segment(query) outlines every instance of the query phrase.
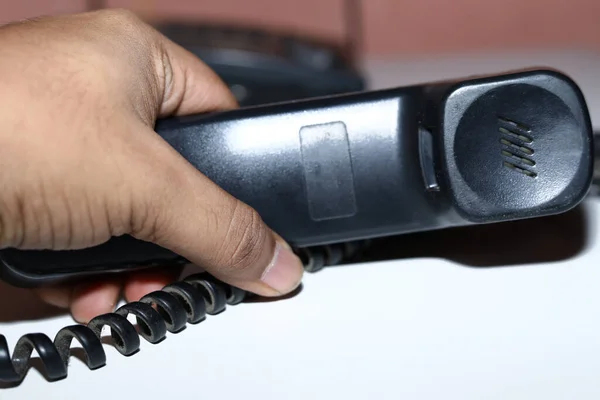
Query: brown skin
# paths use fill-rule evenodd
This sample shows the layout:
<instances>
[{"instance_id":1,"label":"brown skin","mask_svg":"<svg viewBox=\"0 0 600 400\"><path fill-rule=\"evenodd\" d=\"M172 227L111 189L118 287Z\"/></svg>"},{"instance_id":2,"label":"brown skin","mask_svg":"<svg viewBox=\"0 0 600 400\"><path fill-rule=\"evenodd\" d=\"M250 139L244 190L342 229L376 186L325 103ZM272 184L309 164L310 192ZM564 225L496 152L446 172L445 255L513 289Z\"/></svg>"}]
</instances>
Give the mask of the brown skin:
<instances>
[{"instance_id":1,"label":"brown skin","mask_svg":"<svg viewBox=\"0 0 600 400\"><path fill-rule=\"evenodd\" d=\"M236 108L236 102L223 82L201 61L128 12L119 10L46 18L0 27L0 124L0 248L13 247L24 249L79 249L103 243L111 237L126 234L155 243L180 254L224 281L264 296L277 296L289 293L298 286L302 276L302 265L282 239L267 227L254 210L226 193L198 171L162 140L152 129L157 118ZM126 301L133 301L173 280L177 271L167 270L109 278L86 286L45 288L36 292L50 304L70 309L75 320L85 322L97 315L112 310L123 292Z\"/></svg>"}]
</instances>

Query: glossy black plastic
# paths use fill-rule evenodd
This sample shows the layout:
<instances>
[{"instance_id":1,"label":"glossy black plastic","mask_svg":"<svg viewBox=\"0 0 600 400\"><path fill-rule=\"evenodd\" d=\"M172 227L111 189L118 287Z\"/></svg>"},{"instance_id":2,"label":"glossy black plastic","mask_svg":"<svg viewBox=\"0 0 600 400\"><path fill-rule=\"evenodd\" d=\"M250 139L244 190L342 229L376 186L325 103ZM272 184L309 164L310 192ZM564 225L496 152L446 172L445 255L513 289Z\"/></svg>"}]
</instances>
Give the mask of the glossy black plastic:
<instances>
[{"instance_id":1,"label":"glossy black plastic","mask_svg":"<svg viewBox=\"0 0 600 400\"><path fill-rule=\"evenodd\" d=\"M589 190L593 169L593 139L590 121L584 98L575 83L560 73L544 70L525 72L314 99L161 121L155 130L191 163L228 192L255 208L270 226L297 248L480 223L490 223L549 215L567 211L580 202ZM75 276L184 261L167 250L122 236L95 248L62 252L3 250L0 254L3 278L17 285L39 285Z\"/></svg>"},{"instance_id":2,"label":"glossy black plastic","mask_svg":"<svg viewBox=\"0 0 600 400\"><path fill-rule=\"evenodd\" d=\"M600 196L600 132L595 130L594 137L595 156L594 163L594 167L592 189L592 194L596 196Z\"/></svg>"}]
</instances>

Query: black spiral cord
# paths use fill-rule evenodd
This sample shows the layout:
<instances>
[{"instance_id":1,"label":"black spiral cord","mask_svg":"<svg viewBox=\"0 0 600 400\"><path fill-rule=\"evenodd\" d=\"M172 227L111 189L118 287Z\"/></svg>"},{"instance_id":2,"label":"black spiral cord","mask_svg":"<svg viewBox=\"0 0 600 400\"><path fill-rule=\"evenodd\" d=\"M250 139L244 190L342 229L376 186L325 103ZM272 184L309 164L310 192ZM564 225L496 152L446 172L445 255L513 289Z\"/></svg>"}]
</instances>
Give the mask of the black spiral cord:
<instances>
[{"instance_id":1,"label":"black spiral cord","mask_svg":"<svg viewBox=\"0 0 600 400\"><path fill-rule=\"evenodd\" d=\"M80 344L86 356L86 363L89 369L97 369L107 364L101 336L103 328L108 326L115 348L125 356L133 355L139 350L141 342L140 336L154 345L164 339L168 332L178 333L188 324L196 324L206 319L206 315L215 315L224 311L228 305L233 306L245 301L251 294L217 280L206 273L190 275L181 281L167 285L161 290L149 293L138 301L125 304L112 313L97 316L86 325L77 324L62 328L56 335L53 342L45 333L32 333L24 335L18 340L11 357L7 341L4 335L0 335L0 384L18 384L23 381L30 367L31 356L34 349L45 368L46 380L57 381L67 377L72 340L76 339ZM355 257L369 242L363 241L354 243L299 249L296 252L301 259L307 272L315 272L327 266L335 265ZM137 329L127 318L130 314L135 316L137 323Z\"/></svg>"}]
</instances>

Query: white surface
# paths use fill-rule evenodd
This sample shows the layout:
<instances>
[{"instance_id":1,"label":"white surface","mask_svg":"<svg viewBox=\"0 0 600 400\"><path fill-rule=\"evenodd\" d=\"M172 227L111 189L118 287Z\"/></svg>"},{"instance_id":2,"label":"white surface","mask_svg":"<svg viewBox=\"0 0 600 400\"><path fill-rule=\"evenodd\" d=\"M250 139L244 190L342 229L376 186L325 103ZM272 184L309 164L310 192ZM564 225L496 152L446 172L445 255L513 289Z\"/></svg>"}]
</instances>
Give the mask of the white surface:
<instances>
[{"instance_id":1,"label":"white surface","mask_svg":"<svg viewBox=\"0 0 600 400\"><path fill-rule=\"evenodd\" d=\"M600 399L600 242L594 238L600 223L600 202L589 200L584 208L588 223L582 239L577 234L577 224L543 225L525 232L515 231L499 238L508 242L525 237L542 244L531 252L573 248L580 240L584 248L569 258L550 263L533 263L501 268L473 268L445 258L426 257L334 268L306 277L301 295L279 302L240 305L153 346L143 342L141 352L127 359L106 345L108 363L102 370L90 371L79 360L73 359L67 380L50 384L34 369L19 388L0 390L0 399L61 399L71 396L93 400L113 398L180 399L417 399L421 400L520 399ZM371 63L376 88L474 73L501 71L522 66L545 64L564 70L580 82L589 101L595 121L599 121L600 97L598 90L600 58L582 54L565 56L533 55L508 58L398 64ZM24 322L0 323L0 329L12 346L23 333L39 331L52 335L62 326L73 322L67 317ZM456 253L480 250L489 245L470 235ZM1 306L14 311L18 304L5 297ZM439 243L433 241L422 246L434 250ZM544 244L542 235L547 235L548 245Z\"/></svg>"}]
</instances>

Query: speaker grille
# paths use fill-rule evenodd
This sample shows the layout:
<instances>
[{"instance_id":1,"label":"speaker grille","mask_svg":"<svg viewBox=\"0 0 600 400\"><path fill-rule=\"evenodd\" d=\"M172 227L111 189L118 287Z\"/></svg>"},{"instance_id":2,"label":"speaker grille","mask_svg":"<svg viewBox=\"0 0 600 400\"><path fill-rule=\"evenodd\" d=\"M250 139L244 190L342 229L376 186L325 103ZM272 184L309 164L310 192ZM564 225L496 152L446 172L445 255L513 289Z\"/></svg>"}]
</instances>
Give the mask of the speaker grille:
<instances>
[{"instance_id":1,"label":"speaker grille","mask_svg":"<svg viewBox=\"0 0 600 400\"><path fill-rule=\"evenodd\" d=\"M531 178L536 178L537 174L535 170L536 163L533 157L534 153L533 145L533 139L531 136L531 128L520 122L502 116L498 116L498 130L500 134L501 154L504 167L508 168Z\"/></svg>"}]
</instances>

